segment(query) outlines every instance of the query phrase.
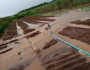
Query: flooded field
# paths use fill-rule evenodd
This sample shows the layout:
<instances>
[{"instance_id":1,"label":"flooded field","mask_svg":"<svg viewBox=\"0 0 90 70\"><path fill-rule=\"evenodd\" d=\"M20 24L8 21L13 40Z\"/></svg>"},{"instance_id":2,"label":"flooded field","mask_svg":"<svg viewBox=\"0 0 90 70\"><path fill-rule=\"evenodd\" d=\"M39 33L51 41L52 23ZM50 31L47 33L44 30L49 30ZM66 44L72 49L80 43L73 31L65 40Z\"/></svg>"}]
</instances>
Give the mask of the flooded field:
<instances>
[{"instance_id":1,"label":"flooded field","mask_svg":"<svg viewBox=\"0 0 90 70\"><path fill-rule=\"evenodd\" d=\"M66 13L56 16L34 16L26 17L16 20L12 21L10 25L5 33L3 37L0 41L0 70L90 70L90 56L86 55L87 54L83 53L60 41L49 34L50 32L47 24L48 22L51 28L52 34L65 41L89 53L90 53L90 11L87 12L83 11L77 11L79 12L73 11L68 11L70 12Z\"/></svg>"}]
</instances>

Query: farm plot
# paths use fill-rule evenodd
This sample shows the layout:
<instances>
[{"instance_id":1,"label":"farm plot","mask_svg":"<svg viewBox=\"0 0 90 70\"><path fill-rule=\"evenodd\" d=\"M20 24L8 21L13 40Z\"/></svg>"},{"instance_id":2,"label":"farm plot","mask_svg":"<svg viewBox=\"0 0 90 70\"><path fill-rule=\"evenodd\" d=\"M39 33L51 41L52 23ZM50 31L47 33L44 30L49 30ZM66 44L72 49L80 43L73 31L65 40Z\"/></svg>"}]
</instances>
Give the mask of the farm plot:
<instances>
[{"instance_id":1,"label":"farm plot","mask_svg":"<svg viewBox=\"0 0 90 70\"><path fill-rule=\"evenodd\" d=\"M36 24L41 23L45 24L46 23L40 21L50 21L51 22L56 20L54 19L49 19L50 16L30 16L32 17L27 17L20 19L23 21L30 23Z\"/></svg>"},{"instance_id":2,"label":"farm plot","mask_svg":"<svg viewBox=\"0 0 90 70\"><path fill-rule=\"evenodd\" d=\"M16 22L17 21L12 21L8 28L8 29L4 37L3 36L3 40L13 39L12 38L18 35L16 29L17 31Z\"/></svg>"},{"instance_id":3,"label":"farm plot","mask_svg":"<svg viewBox=\"0 0 90 70\"><path fill-rule=\"evenodd\" d=\"M88 25L90 26L90 19L88 19L84 21L76 20L78 21L72 21L71 23L73 24L77 24Z\"/></svg>"},{"instance_id":4,"label":"farm plot","mask_svg":"<svg viewBox=\"0 0 90 70\"><path fill-rule=\"evenodd\" d=\"M78 52L76 49L69 47L71 48L63 47L59 49L55 51L55 49L52 53L51 51L50 53L43 56L42 52L43 53L44 53L48 51L47 49L38 54L38 55L41 60L42 64L45 68L47 70L85 70L83 69L89 70L90 68L90 62L87 62L87 58L86 58L82 55L79 53Z\"/></svg>"},{"instance_id":5,"label":"farm plot","mask_svg":"<svg viewBox=\"0 0 90 70\"><path fill-rule=\"evenodd\" d=\"M76 39L86 43L90 44L90 29L83 28L77 27L73 27L69 26L67 27L64 29L62 29L64 30L57 33L64 35L65 36L71 37L69 38L73 39Z\"/></svg>"},{"instance_id":6,"label":"farm plot","mask_svg":"<svg viewBox=\"0 0 90 70\"><path fill-rule=\"evenodd\" d=\"M28 29L28 25L19 20L17 20L17 22L18 26L19 26L24 30Z\"/></svg>"},{"instance_id":7,"label":"farm plot","mask_svg":"<svg viewBox=\"0 0 90 70\"><path fill-rule=\"evenodd\" d=\"M34 31L36 29L29 29L29 26L22 21L18 20L17 22L18 26L19 26L24 30L24 34Z\"/></svg>"}]
</instances>

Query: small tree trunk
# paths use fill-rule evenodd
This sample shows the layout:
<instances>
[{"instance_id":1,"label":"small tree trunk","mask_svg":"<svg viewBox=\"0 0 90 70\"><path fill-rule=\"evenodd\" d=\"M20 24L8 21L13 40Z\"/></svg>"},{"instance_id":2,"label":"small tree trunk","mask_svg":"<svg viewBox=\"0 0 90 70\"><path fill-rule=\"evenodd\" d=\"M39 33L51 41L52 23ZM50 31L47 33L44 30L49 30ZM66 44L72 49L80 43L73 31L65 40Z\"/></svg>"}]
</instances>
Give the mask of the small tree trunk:
<instances>
[{"instance_id":1,"label":"small tree trunk","mask_svg":"<svg viewBox=\"0 0 90 70\"><path fill-rule=\"evenodd\" d=\"M59 4L59 8L61 12L61 8Z\"/></svg>"},{"instance_id":2,"label":"small tree trunk","mask_svg":"<svg viewBox=\"0 0 90 70\"><path fill-rule=\"evenodd\" d=\"M66 10L67 8L67 3L66 5Z\"/></svg>"}]
</instances>

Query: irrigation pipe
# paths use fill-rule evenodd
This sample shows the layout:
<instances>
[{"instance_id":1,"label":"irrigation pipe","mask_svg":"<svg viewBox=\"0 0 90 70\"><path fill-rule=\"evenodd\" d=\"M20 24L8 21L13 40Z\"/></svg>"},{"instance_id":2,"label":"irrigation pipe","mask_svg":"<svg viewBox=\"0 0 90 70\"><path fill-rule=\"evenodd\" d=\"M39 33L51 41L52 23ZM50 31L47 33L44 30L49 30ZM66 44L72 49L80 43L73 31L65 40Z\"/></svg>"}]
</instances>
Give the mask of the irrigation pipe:
<instances>
[{"instance_id":1,"label":"irrigation pipe","mask_svg":"<svg viewBox=\"0 0 90 70\"><path fill-rule=\"evenodd\" d=\"M80 51L89 56L90 56L90 54L87 52L79 48L78 48L75 46L63 40L52 34L51 29L49 24L47 22L50 32L49 34L59 40L72 47L78 50L79 51Z\"/></svg>"}]
</instances>

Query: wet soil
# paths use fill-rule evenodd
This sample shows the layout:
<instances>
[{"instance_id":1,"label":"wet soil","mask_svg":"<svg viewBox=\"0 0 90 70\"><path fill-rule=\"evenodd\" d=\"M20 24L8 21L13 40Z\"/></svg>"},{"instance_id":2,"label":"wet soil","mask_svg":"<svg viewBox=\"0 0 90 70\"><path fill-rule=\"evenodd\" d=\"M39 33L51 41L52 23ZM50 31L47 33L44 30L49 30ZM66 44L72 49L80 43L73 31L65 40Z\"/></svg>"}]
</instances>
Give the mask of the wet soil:
<instances>
[{"instance_id":1,"label":"wet soil","mask_svg":"<svg viewBox=\"0 0 90 70\"><path fill-rule=\"evenodd\" d=\"M0 53L1 54L5 53L13 49L14 48L9 48L11 49L8 49Z\"/></svg>"},{"instance_id":2,"label":"wet soil","mask_svg":"<svg viewBox=\"0 0 90 70\"><path fill-rule=\"evenodd\" d=\"M45 24L45 22L40 22L43 21L50 21L51 22L56 20L54 19L47 19L50 17L55 17L53 16L32 16L28 17L25 17L20 19L20 20L30 23L35 24L39 24L40 23Z\"/></svg>"},{"instance_id":3,"label":"wet soil","mask_svg":"<svg viewBox=\"0 0 90 70\"><path fill-rule=\"evenodd\" d=\"M57 40L53 39L51 41L45 45L43 49L46 49L53 45L57 43Z\"/></svg>"},{"instance_id":4,"label":"wet soil","mask_svg":"<svg viewBox=\"0 0 90 70\"><path fill-rule=\"evenodd\" d=\"M90 19L88 19L84 21L76 20L78 21L72 21L71 23L73 24L77 24L88 25L90 26Z\"/></svg>"},{"instance_id":5,"label":"wet soil","mask_svg":"<svg viewBox=\"0 0 90 70\"><path fill-rule=\"evenodd\" d=\"M33 33L26 37L29 38L30 37L31 38L36 36L40 34L42 32L39 31L37 31Z\"/></svg>"},{"instance_id":6,"label":"wet soil","mask_svg":"<svg viewBox=\"0 0 90 70\"><path fill-rule=\"evenodd\" d=\"M18 41L18 39L14 39L16 40L12 40L8 42L4 43L0 45L0 49L2 49L7 48L7 44L8 44Z\"/></svg>"},{"instance_id":7,"label":"wet soil","mask_svg":"<svg viewBox=\"0 0 90 70\"><path fill-rule=\"evenodd\" d=\"M8 47L6 46L8 45L2 45L1 47L0 45L0 50Z\"/></svg>"},{"instance_id":8,"label":"wet soil","mask_svg":"<svg viewBox=\"0 0 90 70\"><path fill-rule=\"evenodd\" d=\"M19 26L24 30L28 29L28 25L23 22L19 20L17 20L17 22L18 26Z\"/></svg>"},{"instance_id":9,"label":"wet soil","mask_svg":"<svg viewBox=\"0 0 90 70\"><path fill-rule=\"evenodd\" d=\"M64 30L57 33L64 35L65 36L71 37L69 38L73 39L76 39L86 43L90 44L90 29L87 28L86 30L86 28L74 27L69 26L67 27L64 29L62 29Z\"/></svg>"},{"instance_id":10,"label":"wet soil","mask_svg":"<svg viewBox=\"0 0 90 70\"><path fill-rule=\"evenodd\" d=\"M26 29L28 30L24 30L24 34L26 34L35 30L36 29Z\"/></svg>"},{"instance_id":11,"label":"wet soil","mask_svg":"<svg viewBox=\"0 0 90 70\"><path fill-rule=\"evenodd\" d=\"M9 69L10 70L24 70L24 66L20 65L22 66L19 66L15 68Z\"/></svg>"},{"instance_id":12,"label":"wet soil","mask_svg":"<svg viewBox=\"0 0 90 70\"><path fill-rule=\"evenodd\" d=\"M72 48L62 47L64 48L60 48L60 49L50 53L51 54L48 54L42 58L40 56L41 62L42 60L42 65L47 69L45 70L84 70L86 67L86 70L88 70L90 67L90 62L87 62L87 58L84 57L79 53L78 52L76 49ZM81 68L81 64L82 65L84 66L82 66ZM86 64L84 65L83 64ZM79 66L79 69L78 68Z\"/></svg>"},{"instance_id":13,"label":"wet soil","mask_svg":"<svg viewBox=\"0 0 90 70\"><path fill-rule=\"evenodd\" d=\"M7 31L4 37L3 36L3 40L8 40L13 38L14 37L18 35L17 30L16 32L17 28L16 25L16 21L12 21L9 26Z\"/></svg>"}]
</instances>

